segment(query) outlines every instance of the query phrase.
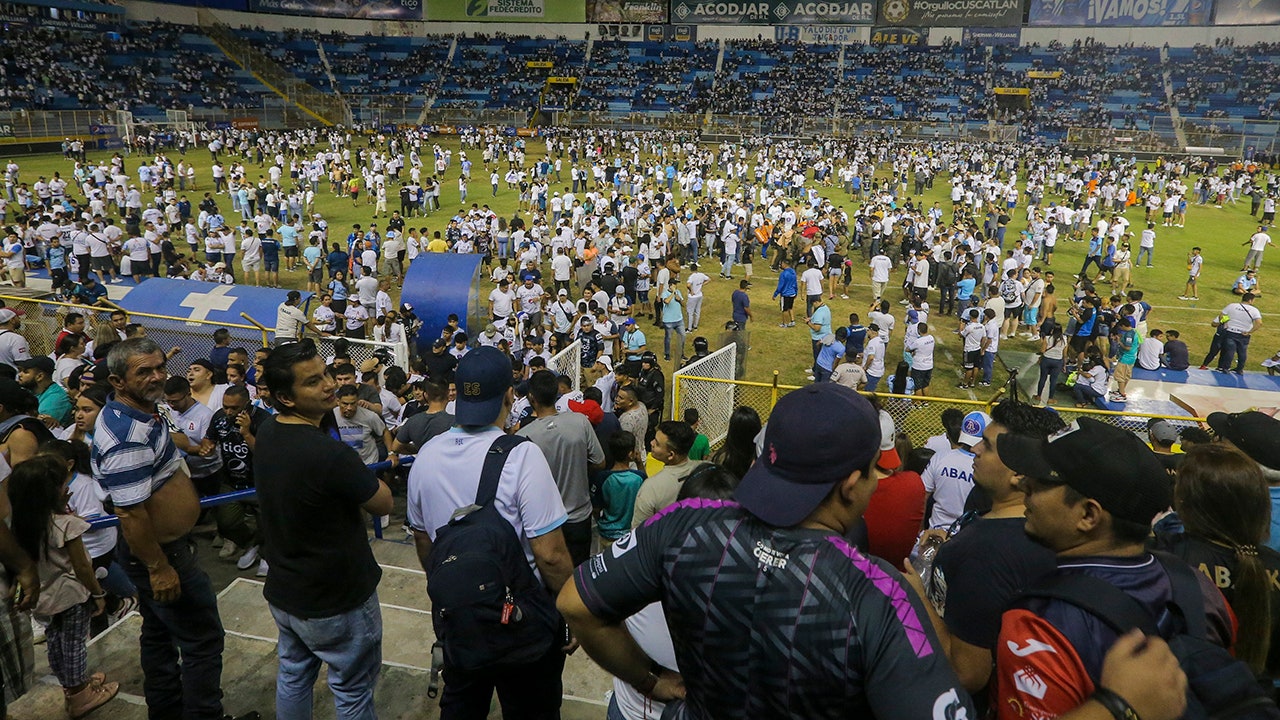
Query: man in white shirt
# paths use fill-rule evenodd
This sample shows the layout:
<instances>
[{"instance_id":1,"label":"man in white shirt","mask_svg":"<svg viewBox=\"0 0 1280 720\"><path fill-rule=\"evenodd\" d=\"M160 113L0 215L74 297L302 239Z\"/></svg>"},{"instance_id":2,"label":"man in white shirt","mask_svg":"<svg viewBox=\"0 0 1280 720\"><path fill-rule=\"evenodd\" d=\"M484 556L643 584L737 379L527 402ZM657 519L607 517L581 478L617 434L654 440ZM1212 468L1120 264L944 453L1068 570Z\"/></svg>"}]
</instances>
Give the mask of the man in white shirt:
<instances>
[{"instance_id":1,"label":"man in white shirt","mask_svg":"<svg viewBox=\"0 0 1280 720\"><path fill-rule=\"evenodd\" d=\"M930 334L926 323L920 322L917 326L918 336L907 341L906 350L912 354L911 377L915 387L915 394L924 396L928 394L934 364L935 338Z\"/></svg>"},{"instance_id":2,"label":"man in white shirt","mask_svg":"<svg viewBox=\"0 0 1280 720\"><path fill-rule=\"evenodd\" d=\"M1260 270L1264 252L1267 247L1273 244L1271 237L1266 231L1267 226L1263 225L1258 227L1258 231L1253 234L1249 240L1245 241L1242 245L1249 245L1250 249L1247 254L1242 269L1244 271L1249 269Z\"/></svg>"},{"instance_id":3,"label":"man in white shirt","mask_svg":"<svg viewBox=\"0 0 1280 720\"><path fill-rule=\"evenodd\" d=\"M321 334L320 330L311 322L307 319L306 315L298 306L301 299L301 293L295 289L288 292L286 301L278 306L274 345L278 346L291 342L296 342L302 338L306 328L311 328L317 335Z\"/></svg>"},{"instance_id":4,"label":"man in white shirt","mask_svg":"<svg viewBox=\"0 0 1280 720\"><path fill-rule=\"evenodd\" d=\"M410 472L406 489L407 522L413 532L417 553L424 569L432 567L432 545L457 509L473 504L487 452L504 434L501 427L515 401L509 359L496 348L477 348L460 359L456 373L456 428L430 439L418 452L433 461L416 463ZM569 577L574 566L561 529L569 518L545 454L532 442L510 445L497 487L494 506L514 530L530 566L554 597ZM495 686L506 702L539 703L541 707L559 707L564 654L554 646L541 659L492 671L454 670L446 664L445 672L468 678L469 682L445 684L445 704L477 701L488 707ZM547 678L547 682L531 683L531 678Z\"/></svg>"},{"instance_id":5,"label":"man in white shirt","mask_svg":"<svg viewBox=\"0 0 1280 720\"><path fill-rule=\"evenodd\" d=\"M1149 335L1140 343L1135 364L1140 368L1151 371L1159 370L1162 364L1163 353L1164 349L1163 332L1158 329L1152 329Z\"/></svg>"},{"instance_id":6,"label":"man in white shirt","mask_svg":"<svg viewBox=\"0 0 1280 720\"><path fill-rule=\"evenodd\" d=\"M708 275L700 271L694 271L686 281L688 292L687 303L688 331L697 330L700 320L703 301L703 286L711 280Z\"/></svg>"},{"instance_id":7,"label":"man in white shirt","mask_svg":"<svg viewBox=\"0 0 1280 720\"><path fill-rule=\"evenodd\" d=\"M864 349L862 365L866 375L865 390L869 392L874 392L885 372L885 356L887 352L887 342L880 333L880 327L873 321L868 327L869 339Z\"/></svg>"},{"instance_id":8,"label":"man in white shirt","mask_svg":"<svg viewBox=\"0 0 1280 720\"><path fill-rule=\"evenodd\" d=\"M510 278L502 277L497 287L489 293L489 303L490 315L493 322L506 324L513 311L515 298L515 294L510 288Z\"/></svg>"},{"instance_id":9,"label":"man in white shirt","mask_svg":"<svg viewBox=\"0 0 1280 720\"><path fill-rule=\"evenodd\" d=\"M889 274L893 267L893 261L887 256L881 253L872 257L869 263L873 299L877 300L883 297L886 288L889 281Z\"/></svg>"},{"instance_id":10,"label":"man in white shirt","mask_svg":"<svg viewBox=\"0 0 1280 720\"><path fill-rule=\"evenodd\" d=\"M1221 355L1216 370L1220 372L1228 372L1233 359L1238 355L1237 363L1234 372L1243 375L1243 368L1246 362L1248 345L1251 337L1262 325L1262 314L1253 304L1255 296L1247 291L1238 302L1226 306L1215 320L1214 325L1222 324L1224 332Z\"/></svg>"}]
</instances>

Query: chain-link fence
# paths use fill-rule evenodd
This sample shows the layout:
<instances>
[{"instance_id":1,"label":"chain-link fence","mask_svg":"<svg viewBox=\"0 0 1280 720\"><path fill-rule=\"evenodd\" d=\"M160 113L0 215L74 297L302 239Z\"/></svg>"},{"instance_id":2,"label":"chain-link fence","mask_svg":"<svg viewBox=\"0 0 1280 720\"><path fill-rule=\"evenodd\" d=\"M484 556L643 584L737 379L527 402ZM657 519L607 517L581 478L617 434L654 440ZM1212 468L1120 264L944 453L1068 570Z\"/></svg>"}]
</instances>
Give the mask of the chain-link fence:
<instances>
[{"instance_id":1,"label":"chain-link fence","mask_svg":"<svg viewBox=\"0 0 1280 720\"><path fill-rule=\"evenodd\" d=\"M548 364L548 368L560 376L567 376L571 378L573 390L580 391L582 387L581 340L575 340L553 356Z\"/></svg>"},{"instance_id":2,"label":"chain-link fence","mask_svg":"<svg viewBox=\"0 0 1280 720\"><path fill-rule=\"evenodd\" d=\"M753 407L765 422L778 398L801 386L777 384L765 383L733 380L730 376L713 376L708 365L698 374L675 373L672 382L673 417L679 418L687 406L697 408L702 415L703 431L714 445L724 438L713 434L707 423L720 417L727 397L732 397L729 413L740 406ZM906 433L914 445L919 446L932 436L943 432L941 416L946 409L955 408L965 413L979 410L987 412L1002 398L998 396L988 400L975 400L862 392L893 417L897 431ZM1168 421L1176 430L1198 426L1204 419L1198 417L1104 411L1084 408L1054 407L1055 411L1069 424L1083 415L1133 432L1146 439L1148 420L1161 419Z\"/></svg>"},{"instance_id":3,"label":"chain-link fence","mask_svg":"<svg viewBox=\"0 0 1280 720\"><path fill-rule=\"evenodd\" d=\"M381 356L384 365L393 365L398 366L409 373L410 367L410 356L407 343L390 343L335 337L322 337L316 339L317 348L322 355L331 358L334 354L335 342L342 338L348 343L347 349L354 365L358 368L366 360Z\"/></svg>"},{"instance_id":4,"label":"chain-link fence","mask_svg":"<svg viewBox=\"0 0 1280 720\"><path fill-rule=\"evenodd\" d=\"M721 442L727 435L730 419L735 408L739 405L734 385L721 382L688 382L686 377L704 377L731 380L735 377L738 344L730 343L701 359L695 361L673 374L673 387L672 418L681 419L686 408L697 408L699 413L700 430L713 444Z\"/></svg>"},{"instance_id":5,"label":"chain-link fence","mask_svg":"<svg viewBox=\"0 0 1280 720\"><path fill-rule=\"evenodd\" d=\"M182 364L198 358L208 358L214 345L213 333L220 328L228 330L231 348L243 347L251 353L255 348L267 346L267 333L254 326L206 321L194 321L181 318L125 311L127 322L140 324L145 330L145 334L166 350L178 347L181 351L175 359ZM27 340L32 355L53 355L54 343L70 313L82 314L86 320L85 331L94 342L100 334L107 341L116 340L115 329L111 327L111 315L117 309L106 307L93 307L7 295L0 295L8 308L23 311L21 333Z\"/></svg>"}]
</instances>

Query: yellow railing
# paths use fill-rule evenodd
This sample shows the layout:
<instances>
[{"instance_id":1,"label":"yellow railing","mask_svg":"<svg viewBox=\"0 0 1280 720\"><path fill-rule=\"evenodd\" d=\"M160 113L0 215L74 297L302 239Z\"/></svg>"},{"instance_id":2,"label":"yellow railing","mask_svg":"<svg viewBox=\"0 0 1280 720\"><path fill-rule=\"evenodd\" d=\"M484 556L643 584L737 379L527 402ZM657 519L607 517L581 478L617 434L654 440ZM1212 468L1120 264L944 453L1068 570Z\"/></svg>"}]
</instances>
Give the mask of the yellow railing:
<instances>
[{"instance_id":1,"label":"yellow railing","mask_svg":"<svg viewBox=\"0 0 1280 720\"><path fill-rule=\"evenodd\" d=\"M781 396L802 386L779 384L776 370L771 383L696 376L676 375L672 385L672 417L679 419L686 407L696 407L704 420L716 425L718 441L727 425L727 414L723 406L729 405L728 411L743 405L753 407L764 421ZM987 411L1003 397L1003 390L986 400L884 393L861 391L863 395L873 399L893 417L898 431L907 433L914 444L919 445L929 437L943 432L941 413L948 408L957 408L966 413L978 410ZM1176 416L1137 412L1111 411L1091 408L1053 407L1068 424L1079 416L1089 416L1104 422L1144 434L1148 420L1153 418L1168 420L1177 427L1201 424L1205 418L1190 416Z\"/></svg>"},{"instance_id":2,"label":"yellow railing","mask_svg":"<svg viewBox=\"0 0 1280 720\"><path fill-rule=\"evenodd\" d=\"M94 328L108 326L111 312L123 309L134 323L140 318L168 321L165 325L144 324L147 335L166 348L177 347L183 349L182 357L188 360L200 357L207 358L214 345L213 332L221 327L227 329L231 336L231 347L268 347L270 330L259 325L198 320L152 313L129 311L107 301L105 306L87 306L79 304L10 295L0 294L7 307L25 311L21 332L27 340L32 354L53 354L53 344L63 325L68 313L81 313L87 318L86 332L93 339Z\"/></svg>"}]
</instances>

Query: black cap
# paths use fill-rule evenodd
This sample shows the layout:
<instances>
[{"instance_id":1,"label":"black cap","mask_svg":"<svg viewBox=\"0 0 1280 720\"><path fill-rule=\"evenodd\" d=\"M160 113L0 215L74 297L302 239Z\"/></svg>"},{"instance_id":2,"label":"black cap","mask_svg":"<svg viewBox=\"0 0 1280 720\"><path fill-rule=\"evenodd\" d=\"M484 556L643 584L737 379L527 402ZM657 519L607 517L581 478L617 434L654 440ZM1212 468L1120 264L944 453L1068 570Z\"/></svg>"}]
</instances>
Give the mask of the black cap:
<instances>
[{"instance_id":1,"label":"black cap","mask_svg":"<svg viewBox=\"0 0 1280 720\"><path fill-rule=\"evenodd\" d=\"M1215 434L1229 441L1252 459L1268 469L1280 470L1280 420L1257 411L1250 411L1232 414L1216 412L1207 416L1206 421Z\"/></svg>"},{"instance_id":2,"label":"black cap","mask_svg":"<svg viewBox=\"0 0 1280 720\"><path fill-rule=\"evenodd\" d=\"M56 364L49 356L40 355L27 359L18 361L14 364L20 369L32 369L39 370L51 377L54 375Z\"/></svg>"},{"instance_id":3,"label":"black cap","mask_svg":"<svg viewBox=\"0 0 1280 720\"><path fill-rule=\"evenodd\" d=\"M771 413L765 431L763 451L739 484L734 496L742 506L764 522L780 527L790 527L798 524L813 512L837 483L847 478L856 470L867 468L880 451L881 425L877 412L866 399L851 389L835 383L817 383L783 395Z\"/></svg>"},{"instance_id":4,"label":"black cap","mask_svg":"<svg viewBox=\"0 0 1280 720\"><path fill-rule=\"evenodd\" d=\"M1018 474L1041 480L1061 483L1096 501L1116 518L1148 525L1157 514L1169 508L1171 501L1170 477L1158 456L1134 433L1087 417L1077 420L1065 429L1044 440L1006 432L998 438L997 452L1004 465Z\"/></svg>"}]
</instances>

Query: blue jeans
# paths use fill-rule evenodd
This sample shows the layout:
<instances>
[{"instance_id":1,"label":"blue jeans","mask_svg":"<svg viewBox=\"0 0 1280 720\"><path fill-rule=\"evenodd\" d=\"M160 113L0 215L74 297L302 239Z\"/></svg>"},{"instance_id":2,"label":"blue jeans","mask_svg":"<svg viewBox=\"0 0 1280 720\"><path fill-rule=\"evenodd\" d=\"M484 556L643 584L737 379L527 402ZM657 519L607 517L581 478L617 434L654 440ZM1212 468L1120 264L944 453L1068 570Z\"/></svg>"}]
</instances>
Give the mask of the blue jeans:
<instances>
[{"instance_id":1,"label":"blue jeans","mask_svg":"<svg viewBox=\"0 0 1280 720\"><path fill-rule=\"evenodd\" d=\"M1045 386L1048 385L1049 389L1048 399L1053 399L1056 387L1063 365L1063 360L1045 357L1042 356L1039 367L1039 377L1037 387L1036 396L1040 398L1043 394Z\"/></svg>"},{"instance_id":2,"label":"blue jeans","mask_svg":"<svg viewBox=\"0 0 1280 720\"><path fill-rule=\"evenodd\" d=\"M334 697L337 717L341 720L375 720L374 693L382 662L382 621L377 593L373 592L363 604L345 613L328 617L307 619L294 616L273 605L270 609L279 630L278 652L279 664L276 693L276 717L282 720L308 720L312 717L314 685L322 663L329 665L328 683Z\"/></svg>"},{"instance_id":3,"label":"blue jeans","mask_svg":"<svg viewBox=\"0 0 1280 720\"><path fill-rule=\"evenodd\" d=\"M1134 267L1140 265L1144 254L1146 255L1146 263L1148 267L1152 267L1153 248L1140 247L1137 257L1133 263Z\"/></svg>"},{"instance_id":4,"label":"blue jeans","mask_svg":"<svg viewBox=\"0 0 1280 720\"><path fill-rule=\"evenodd\" d=\"M1079 382L1073 387L1073 395L1078 403L1090 403L1102 409L1108 409L1104 402L1102 402L1102 395L1085 383Z\"/></svg>"},{"instance_id":5,"label":"blue jeans","mask_svg":"<svg viewBox=\"0 0 1280 720\"><path fill-rule=\"evenodd\" d=\"M877 388L882 376L876 376L868 374L866 376L864 389L868 392L875 392Z\"/></svg>"},{"instance_id":6,"label":"blue jeans","mask_svg":"<svg viewBox=\"0 0 1280 720\"><path fill-rule=\"evenodd\" d=\"M678 341L678 353L677 358L681 358L684 356L685 342L685 323L683 317L679 321L671 322L663 322L664 332L664 357L669 360L671 356L671 336L673 332L677 335Z\"/></svg>"},{"instance_id":7,"label":"blue jeans","mask_svg":"<svg viewBox=\"0 0 1280 720\"><path fill-rule=\"evenodd\" d=\"M149 573L144 563L132 555L122 535L117 546L120 563L138 591L142 621L140 640L140 662L144 675L143 687L150 720L223 720L221 677L224 633L217 607L216 597L208 577L197 563L194 545L188 536L160 546L178 577L181 591L178 600L166 603L157 602L152 595Z\"/></svg>"},{"instance_id":8,"label":"blue jeans","mask_svg":"<svg viewBox=\"0 0 1280 720\"><path fill-rule=\"evenodd\" d=\"M1233 359L1237 362L1235 372L1242 373L1247 357L1247 349L1251 336L1233 332L1225 331L1222 345L1222 352L1218 368L1225 371L1230 369Z\"/></svg>"},{"instance_id":9,"label":"blue jeans","mask_svg":"<svg viewBox=\"0 0 1280 720\"><path fill-rule=\"evenodd\" d=\"M991 383L996 352L984 352L982 360L982 378L981 382L987 383Z\"/></svg>"}]
</instances>

